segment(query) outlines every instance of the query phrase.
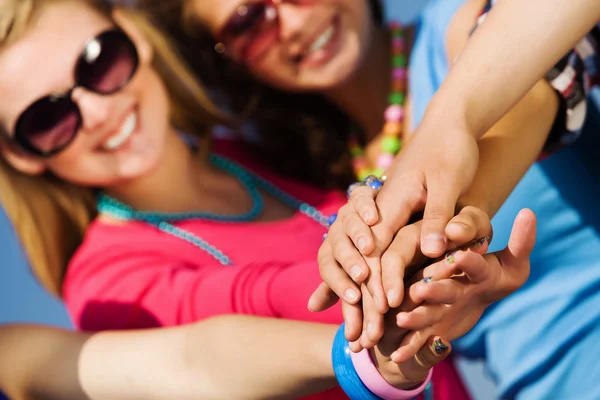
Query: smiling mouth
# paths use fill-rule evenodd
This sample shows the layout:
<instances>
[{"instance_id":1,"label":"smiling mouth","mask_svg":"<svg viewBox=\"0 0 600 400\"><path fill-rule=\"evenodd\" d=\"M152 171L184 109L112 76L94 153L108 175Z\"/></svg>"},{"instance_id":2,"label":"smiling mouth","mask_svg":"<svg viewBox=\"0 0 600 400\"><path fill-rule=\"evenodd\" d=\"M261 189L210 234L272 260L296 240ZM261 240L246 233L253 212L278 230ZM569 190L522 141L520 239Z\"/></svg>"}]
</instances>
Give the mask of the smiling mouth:
<instances>
[{"instance_id":1,"label":"smiling mouth","mask_svg":"<svg viewBox=\"0 0 600 400\"><path fill-rule=\"evenodd\" d=\"M340 21L337 15L324 30L313 40L299 60L300 66L313 67L322 65L328 62L336 54L337 46L340 40Z\"/></svg>"},{"instance_id":2,"label":"smiling mouth","mask_svg":"<svg viewBox=\"0 0 600 400\"><path fill-rule=\"evenodd\" d=\"M333 36L335 32L335 28L332 23L321 35L319 35L311 45L308 50L307 55L319 50L327 45Z\"/></svg>"},{"instance_id":3,"label":"smiling mouth","mask_svg":"<svg viewBox=\"0 0 600 400\"><path fill-rule=\"evenodd\" d=\"M108 150L110 151L115 150L124 144L130 137L134 132L137 126L138 115L138 111L136 107L127 115L118 131L113 135L109 136L100 146L103 150Z\"/></svg>"}]
</instances>

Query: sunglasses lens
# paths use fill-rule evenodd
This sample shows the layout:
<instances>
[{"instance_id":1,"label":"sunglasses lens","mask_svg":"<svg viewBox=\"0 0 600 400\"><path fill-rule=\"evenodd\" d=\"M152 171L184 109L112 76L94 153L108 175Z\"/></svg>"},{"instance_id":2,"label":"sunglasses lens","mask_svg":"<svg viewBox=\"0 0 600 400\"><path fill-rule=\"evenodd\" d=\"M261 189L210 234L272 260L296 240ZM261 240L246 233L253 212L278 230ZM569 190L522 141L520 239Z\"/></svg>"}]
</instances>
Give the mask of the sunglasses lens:
<instances>
[{"instance_id":1,"label":"sunglasses lens","mask_svg":"<svg viewBox=\"0 0 600 400\"><path fill-rule=\"evenodd\" d=\"M36 153L44 155L49 155L60 150L70 143L75 136L80 126L80 115L76 106L69 98L59 98L45 97L32 104L20 117L16 127L15 139L21 146Z\"/></svg>"},{"instance_id":2,"label":"sunglasses lens","mask_svg":"<svg viewBox=\"0 0 600 400\"><path fill-rule=\"evenodd\" d=\"M138 64L138 55L135 46L124 32L116 30L109 31L89 41L77 65L76 74L79 84L97 93L108 94L112 93L120 89L127 84L136 71Z\"/></svg>"},{"instance_id":3,"label":"sunglasses lens","mask_svg":"<svg viewBox=\"0 0 600 400\"><path fill-rule=\"evenodd\" d=\"M264 30L265 26L273 22L268 20L267 9L268 5L264 2L256 2L252 3L247 3L238 7L226 23L221 32L220 41L224 43L229 54L235 58L243 57L244 48L247 43L252 41L254 37L261 34Z\"/></svg>"}]
</instances>

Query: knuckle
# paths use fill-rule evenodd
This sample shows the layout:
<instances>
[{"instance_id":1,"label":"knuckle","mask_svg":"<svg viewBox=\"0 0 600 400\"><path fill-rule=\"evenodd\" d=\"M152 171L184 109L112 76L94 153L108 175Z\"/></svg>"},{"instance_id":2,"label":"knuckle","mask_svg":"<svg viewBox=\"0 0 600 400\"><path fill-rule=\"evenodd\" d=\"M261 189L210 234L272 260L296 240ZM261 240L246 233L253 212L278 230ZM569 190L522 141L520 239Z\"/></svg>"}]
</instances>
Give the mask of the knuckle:
<instances>
[{"instance_id":1,"label":"knuckle","mask_svg":"<svg viewBox=\"0 0 600 400\"><path fill-rule=\"evenodd\" d=\"M331 252L330 246L327 244L323 244L319 249L317 255L317 259L319 266L324 265L332 261Z\"/></svg>"},{"instance_id":2,"label":"knuckle","mask_svg":"<svg viewBox=\"0 0 600 400\"><path fill-rule=\"evenodd\" d=\"M444 221L448 219L447 214L443 208L438 206L434 206L432 205L425 211L424 218L433 221L437 222L438 221Z\"/></svg>"}]
</instances>

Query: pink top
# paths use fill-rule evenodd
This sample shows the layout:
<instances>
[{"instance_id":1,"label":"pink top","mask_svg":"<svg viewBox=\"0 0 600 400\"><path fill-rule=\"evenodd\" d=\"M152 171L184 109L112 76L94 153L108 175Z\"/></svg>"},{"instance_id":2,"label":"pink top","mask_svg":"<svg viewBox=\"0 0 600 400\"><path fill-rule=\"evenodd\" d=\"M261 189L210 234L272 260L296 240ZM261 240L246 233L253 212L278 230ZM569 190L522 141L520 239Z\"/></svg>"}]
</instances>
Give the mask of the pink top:
<instances>
[{"instance_id":1,"label":"pink top","mask_svg":"<svg viewBox=\"0 0 600 400\"><path fill-rule=\"evenodd\" d=\"M321 281L316 261L316 256L325 228L313 220L298 212L289 219L275 222L221 223L202 220L186 220L175 225L199 236L218 248L231 258L233 266L223 266L205 252L188 243L141 222L127 222L117 225L97 220L90 226L83 243L69 264L63 286L63 297L76 327L87 331L157 327L185 324L215 315L236 313L337 324L343 322L339 306L322 313L312 313L307 308L307 299ZM216 152L242 163L280 188L315 207L327 216L335 212L347 201L341 192L326 192L307 185L283 179L267 171L248 157L248 151L231 141L219 141L216 145ZM336 389L310 398L337 399L346 398L340 390Z\"/></svg>"}]
</instances>

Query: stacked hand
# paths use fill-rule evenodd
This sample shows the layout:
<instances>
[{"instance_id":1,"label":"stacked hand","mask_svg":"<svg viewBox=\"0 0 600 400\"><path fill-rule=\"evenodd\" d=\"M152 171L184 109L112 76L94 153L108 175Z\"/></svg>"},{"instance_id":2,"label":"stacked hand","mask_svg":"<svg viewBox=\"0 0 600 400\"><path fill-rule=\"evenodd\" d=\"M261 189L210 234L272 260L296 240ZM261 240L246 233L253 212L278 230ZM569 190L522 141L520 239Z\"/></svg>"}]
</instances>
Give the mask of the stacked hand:
<instances>
[{"instance_id":1,"label":"stacked hand","mask_svg":"<svg viewBox=\"0 0 600 400\"><path fill-rule=\"evenodd\" d=\"M392 356L395 362L409 361L433 334L452 340L466 333L478 320L485 309L490 303L506 296L520 287L527 279L529 272L529 256L535 242L535 215L529 210L523 210L516 219L507 249L485 256L492 233L489 218L481 210L465 206L444 228L444 234L448 239L446 256L433 262L424 256L420 248L423 220L406 226L393 235L392 243L382 253L373 252L378 242L374 233L376 226L370 227L363 221L371 222L378 221L378 211L373 200L377 191L367 186L360 186L352 191L349 203L340 210L319 252L319 265L323 281L309 301L309 308L316 312L328 308L341 298L347 338L353 351L373 347L380 339L384 331L384 323L394 315L395 323L402 328L403 340Z\"/></svg>"}]
</instances>

